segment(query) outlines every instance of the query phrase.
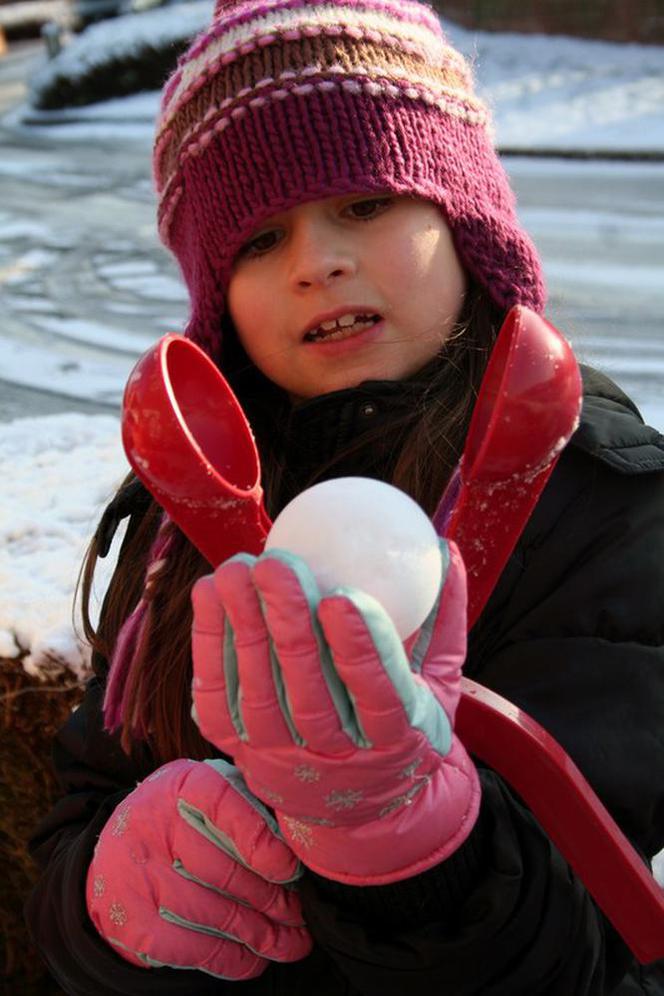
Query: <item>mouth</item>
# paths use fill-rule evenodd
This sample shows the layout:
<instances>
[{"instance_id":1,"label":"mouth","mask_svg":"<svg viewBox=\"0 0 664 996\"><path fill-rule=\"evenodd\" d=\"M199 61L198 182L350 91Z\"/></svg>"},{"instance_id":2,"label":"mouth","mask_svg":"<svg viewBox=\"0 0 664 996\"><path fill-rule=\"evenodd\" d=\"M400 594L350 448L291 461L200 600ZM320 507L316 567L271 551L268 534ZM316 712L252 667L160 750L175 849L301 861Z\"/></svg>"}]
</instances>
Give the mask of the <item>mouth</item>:
<instances>
[{"instance_id":1,"label":"mouth","mask_svg":"<svg viewBox=\"0 0 664 996\"><path fill-rule=\"evenodd\" d=\"M322 322L305 333L303 341L312 343L321 342L332 342L341 341L352 337L366 331L383 320L381 315L369 313L353 313L349 312L334 319Z\"/></svg>"}]
</instances>

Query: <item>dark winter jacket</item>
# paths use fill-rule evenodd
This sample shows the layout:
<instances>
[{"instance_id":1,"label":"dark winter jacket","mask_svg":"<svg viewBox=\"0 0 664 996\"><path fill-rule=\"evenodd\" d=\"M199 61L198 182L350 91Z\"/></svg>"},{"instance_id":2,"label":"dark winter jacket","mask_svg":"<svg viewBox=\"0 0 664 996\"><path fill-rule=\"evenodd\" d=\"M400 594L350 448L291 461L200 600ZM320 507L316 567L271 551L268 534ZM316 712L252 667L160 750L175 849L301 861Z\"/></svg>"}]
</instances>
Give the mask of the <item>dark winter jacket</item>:
<instances>
[{"instance_id":1,"label":"dark winter jacket","mask_svg":"<svg viewBox=\"0 0 664 996\"><path fill-rule=\"evenodd\" d=\"M240 983L224 982L198 972L136 968L125 962L99 937L86 914L84 884L95 841L115 806L156 764L147 752L132 764L101 727L102 677L91 680L83 703L57 737L53 755L65 795L37 830L30 846L44 873L26 908L34 938L64 990L74 996L229 994L301 996L558 996L664 996L664 965L641 969L526 808L494 771L480 767L483 795L480 818L468 841L448 862L404 883L357 890L307 874L300 884L305 916L316 943L313 953L299 964L270 966L259 979ZM466 674L503 694L539 720L566 748L645 860L664 847L664 438L643 424L633 404L605 377L584 368L585 394L582 423L563 455L470 640ZM303 440L314 440L316 456L359 434L367 420L379 420L402 399L398 385L376 383L308 402L298 415Z\"/></svg>"}]
</instances>

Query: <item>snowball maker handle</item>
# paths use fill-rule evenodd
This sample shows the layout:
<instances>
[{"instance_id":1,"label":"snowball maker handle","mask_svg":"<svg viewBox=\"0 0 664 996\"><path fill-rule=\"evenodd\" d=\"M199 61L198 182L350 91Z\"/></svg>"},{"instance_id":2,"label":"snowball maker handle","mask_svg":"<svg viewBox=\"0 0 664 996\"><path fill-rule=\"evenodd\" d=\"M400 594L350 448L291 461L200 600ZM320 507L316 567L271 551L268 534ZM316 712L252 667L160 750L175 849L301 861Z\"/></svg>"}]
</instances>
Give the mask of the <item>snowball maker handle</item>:
<instances>
[{"instance_id":1,"label":"snowball maker handle","mask_svg":"<svg viewBox=\"0 0 664 996\"><path fill-rule=\"evenodd\" d=\"M470 630L479 617L504 568L564 448L578 424L582 398L582 385L578 365L568 341L550 323L526 307L516 306L510 310L496 340L473 411L464 451L459 465L460 487L444 534L455 541L461 550L468 576L468 625ZM444 494L438 509L447 503Z\"/></svg>"},{"instance_id":2,"label":"snowball maker handle","mask_svg":"<svg viewBox=\"0 0 664 996\"><path fill-rule=\"evenodd\" d=\"M646 964L664 957L664 892L566 752L539 724L513 704L480 684L462 677L462 692L456 719L456 732L470 753L491 766L519 793L555 845L577 874L597 904L614 926L639 962Z\"/></svg>"}]
</instances>

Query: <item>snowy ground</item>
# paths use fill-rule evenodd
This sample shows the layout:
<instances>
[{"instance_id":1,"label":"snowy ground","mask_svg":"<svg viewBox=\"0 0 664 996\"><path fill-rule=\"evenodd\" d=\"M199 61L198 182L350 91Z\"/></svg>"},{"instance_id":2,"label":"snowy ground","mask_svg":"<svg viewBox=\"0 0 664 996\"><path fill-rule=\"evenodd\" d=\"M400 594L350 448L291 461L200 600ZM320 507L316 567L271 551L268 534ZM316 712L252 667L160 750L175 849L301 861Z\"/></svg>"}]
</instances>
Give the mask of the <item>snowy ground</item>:
<instances>
[{"instance_id":1,"label":"snowy ground","mask_svg":"<svg viewBox=\"0 0 664 996\"><path fill-rule=\"evenodd\" d=\"M2 426L0 437L0 475L3 482L0 507L0 656L13 657L28 651L23 664L30 673L45 673L52 664L65 663L80 676L90 663L88 649L77 636L72 621L72 602L78 569L103 507L110 500L128 468L121 444L117 417L101 415L90 417L72 413L42 418L24 418ZM101 595L106 586L114 557L112 551L95 587Z\"/></svg>"}]
</instances>

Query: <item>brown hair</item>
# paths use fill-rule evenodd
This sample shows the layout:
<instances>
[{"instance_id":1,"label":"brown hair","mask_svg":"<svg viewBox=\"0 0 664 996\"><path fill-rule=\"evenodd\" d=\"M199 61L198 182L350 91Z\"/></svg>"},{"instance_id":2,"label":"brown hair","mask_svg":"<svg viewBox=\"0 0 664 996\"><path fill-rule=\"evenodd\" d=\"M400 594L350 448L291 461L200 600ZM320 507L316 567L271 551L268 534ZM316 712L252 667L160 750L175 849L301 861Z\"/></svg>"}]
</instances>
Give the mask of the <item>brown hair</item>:
<instances>
[{"instance_id":1,"label":"brown hair","mask_svg":"<svg viewBox=\"0 0 664 996\"><path fill-rule=\"evenodd\" d=\"M109 661L121 627L143 594L149 601L147 624L128 677L129 714L124 716L120 742L127 753L131 752L138 715L149 732L149 743L158 764L183 756L200 760L214 752L199 733L190 715L192 667L190 636L192 617L190 590L196 578L210 572L210 565L173 523L168 525L170 552L154 575L146 595L143 587L148 551L160 526L161 510L153 500L141 518L132 518L103 606L97 631L91 622L89 609L93 578L100 545L97 536L91 541L81 572L82 608L85 636L95 652ZM384 422L374 433L365 433L329 463L318 468L306 487L324 475L334 476L334 467L352 456L370 452L385 437L399 441L391 482L415 499L431 516L461 453L477 391L503 316L482 288L471 281L460 321L438 355L409 380L416 389L417 404L409 411L396 414L387 434ZM241 346L228 316L223 321L224 373L247 413L260 452L266 508L274 518L288 494L288 465L277 446L289 407L285 394L254 367ZM135 479L129 474L121 489Z\"/></svg>"}]
</instances>

